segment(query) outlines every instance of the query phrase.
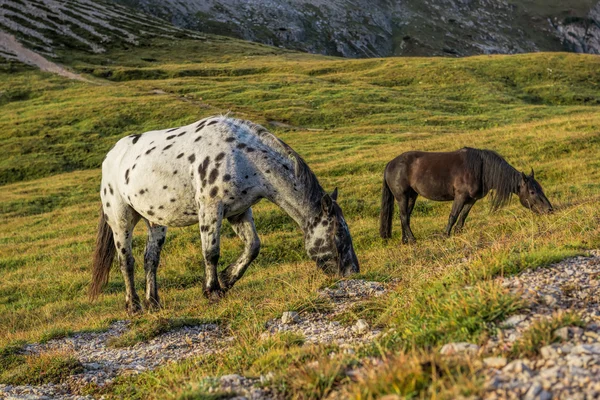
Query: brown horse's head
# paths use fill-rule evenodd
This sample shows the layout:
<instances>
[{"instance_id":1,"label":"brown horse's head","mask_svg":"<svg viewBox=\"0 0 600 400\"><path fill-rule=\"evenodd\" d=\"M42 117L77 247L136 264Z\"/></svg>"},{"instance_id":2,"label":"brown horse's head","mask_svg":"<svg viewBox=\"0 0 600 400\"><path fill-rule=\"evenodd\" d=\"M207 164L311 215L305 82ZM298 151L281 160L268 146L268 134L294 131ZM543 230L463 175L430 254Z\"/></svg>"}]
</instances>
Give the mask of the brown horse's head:
<instances>
[{"instance_id":1,"label":"brown horse's head","mask_svg":"<svg viewBox=\"0 0 600 400\"><path fill-rule=\"evenodd\" d=\"M524 207L528 208L534 212L540 214L549 213L553 211L553 207L545 195L541 186L534 178L534 172L532 168L531 174L528 177L525 173L521 172L522 178L519 187L518 195L521 203Z\"/></svg>"},{"instance_id":2,"label":"brown horse's head","mask_svg":"<svg viewBox=\"0 0 600 400\"><path fill-rule=\"evenodd\" d=\"M337 187L331 195L327 194L323 195L321 202L321 212L313 222L309 232L305 238L306 246L308 253L312 259L316 261L318 267L327 273L336 273L342 276L347 276L353 273L359 272L359 264L354 249L349 229L346 223L341 209L337 202Z\"/></svg>"}]
</instances>

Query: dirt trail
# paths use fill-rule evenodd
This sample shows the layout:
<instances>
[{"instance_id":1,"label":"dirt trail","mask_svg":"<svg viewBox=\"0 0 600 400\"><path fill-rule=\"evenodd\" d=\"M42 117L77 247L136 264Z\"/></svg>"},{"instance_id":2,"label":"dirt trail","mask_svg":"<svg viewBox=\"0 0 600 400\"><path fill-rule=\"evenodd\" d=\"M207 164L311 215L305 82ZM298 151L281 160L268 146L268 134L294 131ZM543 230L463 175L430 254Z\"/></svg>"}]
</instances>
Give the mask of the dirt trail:
<instances>
[{"instance_id":1,"label":"dirt trail","mask_svg":"<svg viewBox=\"0 0 600 400\"><path fill-rule=\"evenodd\" d=\"M0 30L0 51L8 55L12 58L29 65L37 66L40 70L57 74L71 79L89 82L91 82L80 75L69 71L57 64L52 62L35 52L26 48L16 40L14 36L5 32Z\"/></svg>"}]
</instances>

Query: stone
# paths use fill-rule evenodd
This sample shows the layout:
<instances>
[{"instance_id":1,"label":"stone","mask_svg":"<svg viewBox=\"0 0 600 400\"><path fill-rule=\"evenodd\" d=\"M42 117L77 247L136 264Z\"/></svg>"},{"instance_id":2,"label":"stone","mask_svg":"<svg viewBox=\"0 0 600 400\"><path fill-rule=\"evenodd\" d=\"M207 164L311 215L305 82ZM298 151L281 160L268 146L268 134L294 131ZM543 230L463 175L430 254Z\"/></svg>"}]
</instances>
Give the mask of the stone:
<instances>
[{"instance_id":1,"label":"stone","mask_svg":"<svg viewBox=\"0 0 600 400\"><path fill-rule=\"evenodd\" d=\"M556 305L558 302L557 300L554 296L550 295L544 295L543 298L544 303L548 306L552 307Z\"/></svg>"},{"instance_id":2,"label":"stone","mask_svg":"<svg viewBox=\"0 0 600 400\"><path fill-rule=\"evenodd\" d=\"M359 319L356 323L352 328L353 331L359 334L363 334L367 332L369 329L369 324L363 319Z\"/></svg>"},{"instance_id":3,"label":"stone","mask_svg":"<svg viewBox=\"0 0 600 400\"><path fill-rule=\"evenodd\" d=\"M549 359L556 358L558 357L558 353L555 348L551 345L550 345L542 347L539 351L541 356L545 359Z\"/></svg>"},{"instance_id":4,"label":"stone","mask_svg":"<svg viewBox=\"0 0 600 400\"><path fill-rule=\"evenodd\" d=\"M281 321L284 324L294 324L300 321L300 318L298 313L293 311L287 311L282 314Z\"/></svg>"},{"instance_id":5,"label":"stone","mask_svg":"<svg viewBox=\"0 0 600 400\"><path fill-rule=\"evenodd\" d=\"M449 356L452 355L464 354L469 355L476 355L480 348L480 347L474 344L469 343L465 342L458 342L456 343L449 343L444 345L440 350L440 354Z\"/></svg>"},{"instance_id":6,"label":"stone","mask_svg":"<svg viewBox=\"0 0 600 400\"><path fill-rule=\"evenodd\" d=\"M556 329L553 333L554 336L564 341L567 341L569 338L569 328L567 327L561 327L563 328Z\"/></svg>"},{"instance_id":7,"label":"stone","mask_svg":"<svg viewBox=\"0 0 600 400\"><path fill-rule=\"evenodd\" d=\"M523 360L517 359L507 364L502 370L504 373L513 374L517 374L525 372L530 372L531 370L525 363Z\"/></svg>"},{"instance_id":8,"label":"stone","mask_svg":"<svg viewBox=\"0 0 600 400\"><path fill-rule=\"evenodd\" d=\"M228 384L239 384L245 378L241 376L236 374L228 374L230 375L225 375L221 376L219 380L223 383Z\"/></svg>"},{"instance_id":9,"label":"stone","mask_svg":"<svg viewBox=\"0 0 600 400\"><path fill-rule=\"evenodd\" d=\"M522 314L518 314L510 317L500 324L501 326L506 327L515 327L527 319L527 316Z\"/></svg>"},{"instance_id":10,"label":"stone","mask_svg":"<svg viewBox=\"0 0 600 400\"><path fill-rule=\"evenodd\" d=\"M583 344L575 346L573 348L571 351L572 354L589 354L600 355L600 343L593 343L591 344Z\"/></svg>"},{"instance_id":11,"label":"stone","mask_svg":"<svg viewBox=\"0 0 600 400\"><path fill-rule=\"evenodd\" d=\"M542 390L542 385L538 382L534 382L529 389L525 395L526 396L522 399L525 400L534 400L538 399L538 394L543 391Z\"/></svg>"},{"instance_id":12,"label":"stone","mask_svg":"<svg viewBox=\"0 0 600 400\"><path fill-rule=\"evenodd\" d=\"M537 399L542 400L551 400L553 396L552 395L550 392L543 390L538 395Z\"/></svg>"},{"instance_id":13,"label":"stone","mask_svg":"<svg viewBox=\"0 0 600 400\"><path fill-rule=\"evenodd\" d=\"M484 366L491 368L500 369L506 366L507 364L507 359L503 357L490 357L483 359Z\"/></svg>"}]
</instances>

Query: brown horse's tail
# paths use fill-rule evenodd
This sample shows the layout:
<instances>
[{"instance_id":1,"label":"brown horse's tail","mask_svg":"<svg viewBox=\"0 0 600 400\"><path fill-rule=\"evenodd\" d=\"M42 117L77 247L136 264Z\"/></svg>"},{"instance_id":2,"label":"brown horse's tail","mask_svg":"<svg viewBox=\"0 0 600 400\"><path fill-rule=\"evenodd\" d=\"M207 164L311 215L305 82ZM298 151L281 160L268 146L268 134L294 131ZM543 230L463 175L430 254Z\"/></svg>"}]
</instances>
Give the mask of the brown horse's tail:
<instances>
[{"instance_id":1,"label":"brown horse's tail","mask_svg":"<svg viewBox=\"0 0 600 400\"><path fill-rule=\"evenodd\" d=\"M106 220L102 207L101 206L98 227L98 231L93 259L92 277L92 281L89 288L89 295L92 300L96 298L101 292L103 287L108 281L111 266L116 252L114 243L113 232Z\"/></svg>"},{"instance_id":2,"label":"brown horse's tail","mask_svg":"<svg viewBox=\"0 0 600 400\"><path fill-rule=\"evenodd\" d=\"M380 236L385 239L391 238L392 234L392 222L394 207L394 197L387 183L384 172L382 191L381 207L380 216Z\"/></svg>"}]
</instances>

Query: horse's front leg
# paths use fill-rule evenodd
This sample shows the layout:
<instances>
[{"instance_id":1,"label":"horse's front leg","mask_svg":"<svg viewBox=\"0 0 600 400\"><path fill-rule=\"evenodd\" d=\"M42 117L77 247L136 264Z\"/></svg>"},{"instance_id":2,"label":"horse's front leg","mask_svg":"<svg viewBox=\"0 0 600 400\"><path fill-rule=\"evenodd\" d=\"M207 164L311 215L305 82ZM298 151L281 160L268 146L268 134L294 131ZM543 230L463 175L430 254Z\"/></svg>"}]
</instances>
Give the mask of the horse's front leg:
<instances>
[{"instance_id":1,"label":"horse's front leg","mask_svg":"<svg viewBox=\"0 0 600 400\"><path fill-rule=\"evenodd\" d=\"M167 227L164 226L156 225L146 221L148 229L148 236L144 256L144 266L146 277L146 306L150 309L156 309L160 307L158 292L156 275L160 259L160 254L165 241Z\"/></svg>"},{"instance_id":2,"label":"horse's front leg","mask_svg":"<svg viewBox=\"0 0 600 400\"><path fill-rule=\"evenodd\" d=\"M472 200L466 202L456 224L455 230L455 234L456 234L460 233L464 225L466 219L472 207L475 203L476 200Z\"/></svg>"},{"instance_id":3,"label":"horse's front leg","mask_svg":"<svg viewBox=\"0 0 600 400\"><path fill-rule=\"evenodd\" d=\"M233 229L245 245L244 251L238 259L219 274L219 279L221 287L226 290L232 287L236 281L241 278L252 261L258 256L260 249L260 241L256 231L251 208L250 208L243 213L237 216L228 218Z\"/></svg>"},{"instance_id":4,"label":"horse's front leg","mask_svg":"<svg viewBox=\"0 0 600 400\"><path fill-rule=\"evenodd\" d=\"M217 268L220 255L220 233L223 215L223 203L219 201L214 202L200 205L199 210L199 217L202 247L203 255L205 263L205 279L204 296L210 299L219 299L224 293L219 283L217 272Z\"/></svg>"},{"instance_id":5,"label":"horse's front leg","mask_svg":"<svg viewBox=\"0 0 600 400\"><path fill-rule=\"evenodd\" d=\"M445 232L446 236L450 236L452 228L453 227L465 204L466 200L465 196L460 195L456 195L455 199L454 199L451 212L449 216L448 223Z\"/></svg>"}]
</instances>

